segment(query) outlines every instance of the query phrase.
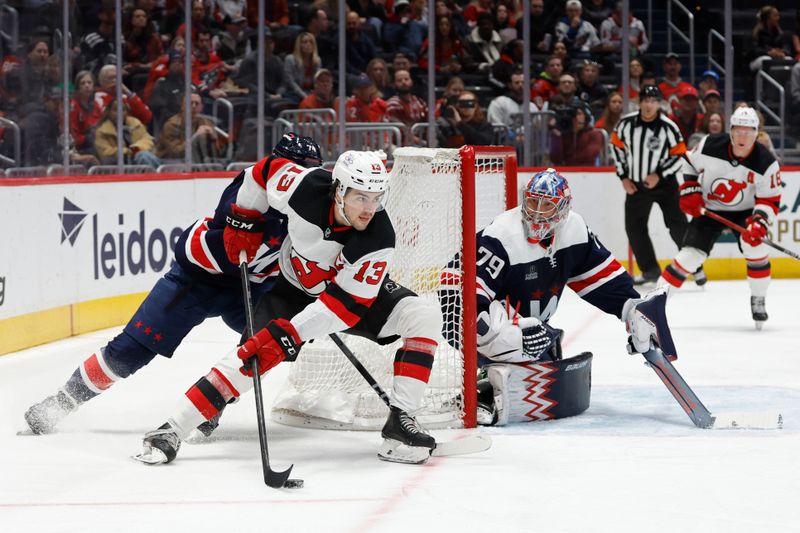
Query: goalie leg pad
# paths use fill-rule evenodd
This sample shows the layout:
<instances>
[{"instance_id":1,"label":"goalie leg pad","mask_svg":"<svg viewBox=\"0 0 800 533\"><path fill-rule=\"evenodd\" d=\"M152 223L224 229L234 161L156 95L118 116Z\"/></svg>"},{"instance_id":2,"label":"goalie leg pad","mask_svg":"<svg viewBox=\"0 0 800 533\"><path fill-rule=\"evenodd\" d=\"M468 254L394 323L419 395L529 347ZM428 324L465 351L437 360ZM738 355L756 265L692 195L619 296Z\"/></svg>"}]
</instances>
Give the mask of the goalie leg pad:
<instances>
[{"instance_id":1,"label":"goalie leg pad","mask_svg":"<svg viewBox=\"0 0 800 533\"><path fill-rule=\"evenodd\" d=\"M515 364L494 363L486 366L487 375L492 386L497 420L495 425L563 418L578 415L587 409L590 403L592 354L588 351L579 355L566 359L544 363Z\"/></svg>"}]
</instances>

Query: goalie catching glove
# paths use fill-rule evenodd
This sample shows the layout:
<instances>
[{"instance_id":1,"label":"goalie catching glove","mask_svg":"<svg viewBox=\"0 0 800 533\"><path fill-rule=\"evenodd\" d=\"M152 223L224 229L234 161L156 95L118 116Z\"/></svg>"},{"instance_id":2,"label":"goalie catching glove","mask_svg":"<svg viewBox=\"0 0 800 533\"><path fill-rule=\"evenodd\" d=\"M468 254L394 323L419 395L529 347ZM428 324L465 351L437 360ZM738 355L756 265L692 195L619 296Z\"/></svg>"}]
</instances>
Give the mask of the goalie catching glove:
<instances>
[{"instance_id":1,"label":"goalie catching glove","mask_svg":"<svg viewBox=\"0 0 800 533\"><path fill-rule=\"evenodd\" d=\"M263 214L256 210L242 208L234 203L231 207L231 211L226 216L226 226L223 233L223 241L228 259L234 264L239 264L239 254L242 249L246 252L248 264L253 260L262 243L265 221Z\"/></svg>"},{"instance_id":2,"label":"goalie catching glove","mask_svg":"<svg viewBox=\"0 0 800 533\"><path fill-rule=\"evenodd\" d=\"M628 353L644 353L657 346L671 362L678 358L666 317L665 308L667 297L666 288L662 287L650 292L642 298L630 299L625 302L622 312L622 319L626 325L626 329L630 334L628 341Z\"/></svg>"},{"instance_id":3,"label":"goalie catching glove","mask_svg":"<svg viewBox=\"0 0 800 533\"><path fill-rule=\"evenodd\" d=\"M252 376L252 368L246 363L254 356L258 358L258 369L260 376L284 360L293 361L297 358L302 342L294 327L287 319L277 319L269 322L267 326L248 339L238 350L237 355L245 364L240 370L244 375Z\"/></svg>"}]
</instances>

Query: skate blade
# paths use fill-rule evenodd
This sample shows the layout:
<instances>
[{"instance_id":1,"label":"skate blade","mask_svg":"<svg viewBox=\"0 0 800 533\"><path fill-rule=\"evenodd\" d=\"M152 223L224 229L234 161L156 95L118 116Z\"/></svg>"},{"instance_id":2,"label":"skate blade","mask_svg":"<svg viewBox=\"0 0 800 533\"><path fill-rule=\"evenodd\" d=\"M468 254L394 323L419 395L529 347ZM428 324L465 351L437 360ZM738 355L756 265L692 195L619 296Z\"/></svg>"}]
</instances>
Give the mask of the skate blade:
<instances>
[{"instance_id":1,"label":"skate blade","mask_svg":"<svg viewBox=\"0 0 800 533\"><path fill-rule=\"evenodd\" d=\"M166 455L158 448L149 448L151 449L146 449L140 454L131 456L133 459L144 464L152 466L156 465L165 464L168 462Z\"/></svg>"},{"instance_id":2,"label":"skate blade","mask_svg":"<svg viewBox=\"0 0 800 533\"><path fill-rule=\"evenodd\" d=\"M764 321L755 321L755 328L757 331L761 331L762 330L764 325Z\"/></svg>"},{"instance_id":3,"label":"skate blade","mask_svg":"<svg viewBox=\"0 0 800 533\"><path fill-rule=\"evenodd\" d=\"M424 447L406 445L397 440L389 439L385 439L378 452L378 458L385 461L407 464L422 464L426 462L431 454L431 449Z\"/></svg>"},{"instance_id":4,"label":"skate blade","mask_svg":"<svg viewBox=\"0 0 800 533\"><path fill-rule=\"evenodd\" d=\"M213 434L208 436L204 435L201 431L197 429L193 429L189 434L183 441L184 442L192 445L205 444L218 440Z\"/></svg>"}]
</instances>

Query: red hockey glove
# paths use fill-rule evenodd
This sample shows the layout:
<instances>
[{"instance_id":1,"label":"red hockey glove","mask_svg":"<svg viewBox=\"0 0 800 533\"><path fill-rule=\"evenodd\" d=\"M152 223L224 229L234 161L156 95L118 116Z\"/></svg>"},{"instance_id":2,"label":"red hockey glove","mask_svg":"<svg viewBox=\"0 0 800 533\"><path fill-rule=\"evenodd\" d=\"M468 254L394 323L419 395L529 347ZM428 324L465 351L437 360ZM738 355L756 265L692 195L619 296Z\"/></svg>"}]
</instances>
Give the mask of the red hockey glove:
<instances>
[{"instance_id":1,"label":"red hockey glove","mask_svg":"<svg viewBox=\"0 0 800 533\"><path fill-rule=\"evenodd\" d=\"M258 211L242 208L235 204L231 204L231 212L226 215L226 225L223 235L223 241L228 259L235 264L239 265L239 250L244 250L247 255L247 262L252 261L262 243L265 224L264 216Z\"/></svg>"},{"instance_id":2,"label":"red hockey glove","mask_svg":"<svg viewBox=\"0 0 800 533\"><path fill-rule=\"evenodd\" d=\"M258 357L259 376L263 374L284 360L294 361L298 354L302 342L294 327L287 319L277 319L269 322L267 326L248 339L238 350L237 356L246 363L240 370L244 375L252 376L252 370L247 361L254 356Z\"/></svg>"},{"instance_id":3,"label":"red hockey glove","mask_svg":"<svg viewBox=\"0 0 800 533\"><path fill-rule=\"evenodd\" d=\"M741 233L742 240L751 246L755 247L762 243L767 234L767 225L766 221L762 215L757 213L747 218L746 223L747 225L745 231Z\"/></svg>"},{"instance_id":4,"label":"red hockey glove","mask_svg":"<svg viewBox=\"0 0 800 533\"><path fill-rule=\"evenodd\" d=\"M680 193L679 203L681 211L693 217L698 217L702 215L702 211L704 203L701 185L696 181L690 180L682 184L679 189Z\"/></svg>"}]
</instances>

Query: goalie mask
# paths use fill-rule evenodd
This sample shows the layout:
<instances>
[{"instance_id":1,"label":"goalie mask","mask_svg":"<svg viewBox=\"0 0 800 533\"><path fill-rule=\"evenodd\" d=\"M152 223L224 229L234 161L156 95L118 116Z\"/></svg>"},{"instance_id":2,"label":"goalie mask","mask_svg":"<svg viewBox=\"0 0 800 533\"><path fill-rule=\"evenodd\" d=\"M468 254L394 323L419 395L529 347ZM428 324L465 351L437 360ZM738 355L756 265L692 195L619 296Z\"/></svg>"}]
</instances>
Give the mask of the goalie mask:
<instances>
[{"instance_id":1,"label":"goalie mask","mask_svg":"<svg viewBox=\"0 0 800 533\"><path fill-rule=\"evenodd\" d=\"M571 201L571 194L569 186L565 178L552 168L535 174L524 190L524 202L522 208L522 213L529 243L537 244L553 235L558 226L566 219L569 213Z\"/></svg>"},{"instance_id":2,"label":"goalie mask","mask_svg":"<svg viewBox=\"0 0 800 533\"><path fill-rule=\"evenodd\" d=\"M334 167L332 175L336 185L336 192L335 201L340 214L347 220L344 210L345 204L361 209L367 209L372 208L376 211L383 209L383 202L389 183L389 175L378 153L366 151L351 151L344 152L340 155Z\"/></svg>"}]
</instances>

